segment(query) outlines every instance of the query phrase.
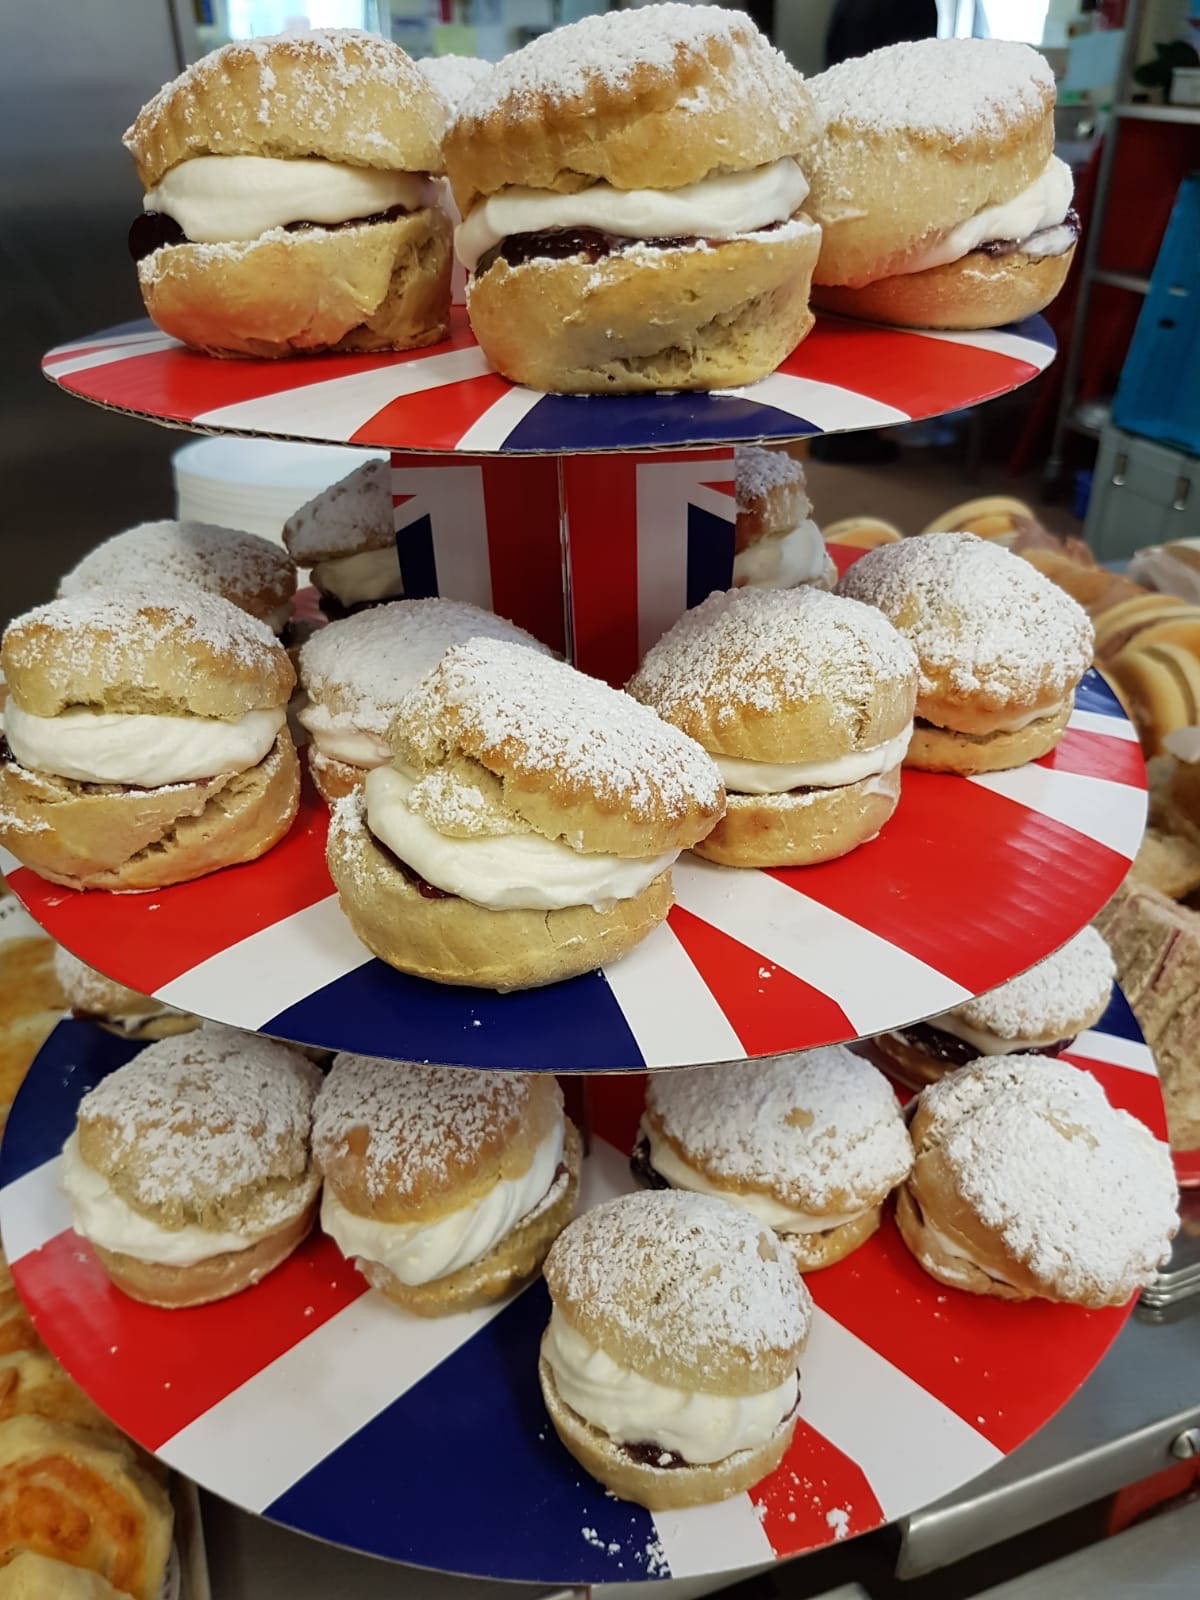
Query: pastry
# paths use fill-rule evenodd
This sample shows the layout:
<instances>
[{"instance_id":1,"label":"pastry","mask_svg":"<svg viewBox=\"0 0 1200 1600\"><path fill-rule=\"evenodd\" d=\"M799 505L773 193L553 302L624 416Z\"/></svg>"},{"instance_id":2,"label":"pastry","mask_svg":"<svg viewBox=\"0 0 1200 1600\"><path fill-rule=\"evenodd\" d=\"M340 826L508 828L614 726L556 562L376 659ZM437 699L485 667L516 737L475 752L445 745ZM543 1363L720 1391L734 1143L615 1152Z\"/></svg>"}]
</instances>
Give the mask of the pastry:
<instances>
[{"instance_id":1,"label":"pastry","mask_svg":"<svg viewBox=\"0 0 1200 1600\"><path fill-rule=\"evenodd\" d=\"M997 539L1011 545L1024 526L1038 522L1034 513L1026 503L1009 496L986 496L958 505L934 519L923 529L923 533L937 532L966 531L986 539Z\"/></svg>"},{"instance_id":2,"label":"pastry","mask_svg":"<svg viewBox=\"0 0 1200 1600\"><path fill-rule=\"evenodd\" d=\"M803 466L783 451L750 445L736 447L736 523L733 586L788 588L808 583L827 590L833 588L838 577L820 531L811 518L812 506L807 494Z\"/></svg>"},{"instance_id":3,"label":"pastry","mask_svg":"<svg viewBox=\"0 0 1200 1600\"><path fill-rule=\"evenodd\" d=\"M1139 734L1144 754L1149 759L1163 752L1168 736L1200 723L1200 659L1185 645L1173 642L1143 643L1138 639L1104 664L1104 671L1120 693Z\"/></svg>"},{"instance_id":4,"label":"pastry","mask_svg":"<svg viewBox=\"0 0 1200 1600\"><path fill-rule=\"evenodd\" d=\"M1053 955L1005 984L930 1020L879 1036L874 1042L905 1080L917 1087L941 1079L947 1072L981 1056L1031 1054L1056 1057L1104 1015L1111 998L1116 965L1100 933L1087 926Z\"/></svg>"},{"instance_id":5,"label":"pastry","mask_svg":"<svg viewBox=\"0 0 1200 1600\"><path fill-rule=\"evenodd\" d=\"M20 1351L39 1352L44 1348L16 1290L7 1261L0 1252L0 1359Z\"/></svg>"},{"instance_id":6,"label":"pastry","mask_svg":"<svg viewBox=\"0 0 1200 1600\"><path fill-rule=\"evenodd\" d=\"M66 1001L54 964L55 945L49 938L39 935L0 940L0 1131L32 1061L63 1017Z\"/></svg>"},{"instance_id":7,"label":"pastry","mask_svg":"<svg viewBox=\"0 0 1200 1600\"><path fill-rule=\"evenodd\" d=\"M1200 647L1200 607L1186 603L1175 596L1144 592L1138 592L1117 604L1109 606L1096 619L1096 657L1102 661L1111 661L1131 645L1143 646L1154 643L1180 644L1195 654Z\"/></svg>"},{"instance_id":8,"label":"pastry","mask_svg":"<svg viewBox=\"0 0 1200 1600\"><path fill-rule=\"evenodd\" d=\"M564 1115L562 1092L552 1076L472 1071L339 1055L319 1095L314 1116L314 1153L324 1181L320 1224L373 1287L410 1312L431 1317L493 1302L539 1270L550 1245L575 1212L582 1154L579 1132Z\"/></svg>"},{"instance_id":9,"label":"pastry","mask_svg":"<svg viewBox=\"0 0 1200 1600\"><path fill-rule=\"evenodd\" d=\"M125 1594L98 1573L24 1549L0 1570L0 1600L126 1600Z\"/></svg>"},{"instance_id":10,"label":"pastry","mask_svg":"<svg viewBox=\"0 0 1200 1600\"><path fill-rule=\"evenodd\" d=\"M198 1018L107 978L60 946L55 946L53 958L54 970L67 1005L76 1019L95 1022L106 1031L132 1040L151 1041L190 1031L198 1026Z\"/></svg>"},{"instance_id":11,"label":"pastry","mask_svg":"<svg viewBox=\"0 0 1200 1600\"><path fill-rule=\"evenodd\" d=\"M132 1298L167 1307L194 1306L231 1295L258 1281L288 1257L307 1234L315 1217L319 1179L309 1149L312 1104L321 1075L299 1052L262 1037L209 1026L190 1035L159 1041L101 1081L78 1105L77 1126L64 1147L62 1180L76 1233L89 1240L111 1281Z\"/></svg>"},{"instance_id":12,"label":"pastry","mask_svg":"<svg viewBox=\"0 0 1200 1600\"><path fill-rule=\"evenodd\" d=\"M476 637L511 640L541 651L544 647L525 632L500 617L463 602L431 598L374 607L318 630L300 649L299 677L308 699L297 717L310 736L308 761L317 788L330 804L363 782L368 771L391 760L386 734L404 695L436 665L449 647Z\"/></svg>"},{"instance_id":13,"label":"pastry","mask_svg":"<svg viewBox=\"0 0 1200 1600\"><path fill-rule=\"evenodd\" d=\"M804 81L744 16L715 7L663 3L632 12L597 14L543 35L499 63L462 103L446 138L446 167L463 220L456 232L456 251L470 275L467 301L473 331L493 366L511 380L542 390L579 393L701 389L747 384L770 373L813 326L807 297L820 234L804 211L806 149L820 131Z\"/></svg>"},{"instance_id":14,"label":"pastry","mask_svg":"<svg viewBox=\"0 0 1200 1600\"><path fill-rule=\"evenodd\" d=\"M1087 610L1092 618L1099 621L1102 614L1128 599L1142 596L1145 592L1127 579L1091 562L1086 564L1062 548L1029 547L1022 544L1023 535L1019 533L1012 546L1013 551L1041 571Z\"/></svg>"},{"instance_id":15,"label":"pastry","mask_svg":"<svg viewBox=\"0 0 1200 1600\"><path fill-rule=\"evenodd\" d=\"M823 230L813 289L814 303L830 311L903 326L972 329L1008 324L1039 311L1056 296L1066 279L1078 234L1071 169L1054 154L1055 79L1043 55L1023 44L955 37L896 44L836 65L811 81L812 94L826 125L826 135L810 159L810 208Z\"/></svg>"},{"instance_id":16,"label":"pastry","mask_svg":"<svg viewBox=\"0 0 1200 1600\"><path fill-rule=\"evenodd\" d=\"M903 536L894 525L881 519L867 516L856 516L841 519L825 528L822 533L827 545L843 545L864 549L873 549L880 545L898 542Z\"/></svg>"},{"instance_id":17,"label":"pastry","mask_svg":"<svg viewBox=\"0 0 1200 1600\"><path fill-rule=\"evenodd\" d=\"M1176 596L1191 604L1200 604L1200 539L1183 539L1165 544L1145 547L1135 552L1129 562L1128 575L1134 581L1156 591Z\"/></svg>"},{"instance_id":18,"label":"pastry","mask_svg":"<svg viewBox=\"0 0 1200 1600\"><path fill-rule=\"evenodd\" d=\"M273 633L280 634L289 621L296 584L295 566L280 545L255 534L194 521L166 520L141 524L113 536L94 549L59 581L59 596L68 597L96 588L132 583L141 587L160 581L192 584L219 595L268 625Z\"/></svg>"},{"instance_id":19,"label":"pastry","mask_svg":"<svg viewBox=\"0 0 1200 1600\"><path fill-rule=\"evenodd\" d=\"M123 1440L123 1436L45 1349L24 1348L0 1354L0 1434L11 1419L20 1416L37 1416L52 1422L63 1423L107 1437Z\"/></svg>"},{"instance_id":20,"label":"pastry","mask_svg":"<svg viewBox=\"0 0 1200 1600\"><path fill-rule=\"evenodd\" d=\"M4 728L11 759L0 762L0 843L44 878L75 888L146 889L177 883L262 855L286 833L297 811L299 764L285 721L294 675L288 656L266 626L219 596L163 582L144 588L96 589L37 608L12 622L3 636L2 659L10 690Z\"/></svg>"},{"instance_id":21,"label":"pastry","mask_svg":"<svg viewBox=\"0 0 1200 1600\"><path fill-rule=\"evenodd\" d=\"M963 532L931 533L869 552L843 575L837 592L878 606L915 648L920 666L916 729L905 761L912 767L966 774L1007 769L1046 755L1061 740L1073 708L1074 689L1091 662L1093 637L1088 615L1048 578L995 543Z\"/></svg>"},{"instance_id":22,"label":"pastry","mask_svg":"<svg viewBox=\"0 0 1200 1600\"><path fill-rule=\"evenodd\" d=\"M749 1063L654 1074L648 1079L645 1109L631 1163L635 1177L652 1187L692 1191L724 1199L774 1230L802 1273L840 1261L877 1231L887 1197L911 1170L912 1151L901 1108L887 1079L870 1063L841 1045Z\"/></svg>"},{"instance_id":23,"label":"pastry","mask_svg":"<svg viewBox=\"0 0 1200 1600\"><path fill-rule=\"evenodd\" d=\"M778 1466L793 1436L799 1397L797 1365L808 1333L813 1304L789 1254L766 1226L723 1200L687 1192L653 1191L606 1202L583 1214L559 1236L544 1265L553 1311L541 1345L539 1376L549 1418L568 1452L612 1494L656 1511L714 1502L746 1490Z\"/></svg>"},{"instance_id":24,"label":"pastry","mask_svg":"<svg viewBox=\"0 0 1200 1600\"><path fill-rule=\"evenodd\" d=\"M941 1282L979 1294L1019 1300L1036 1297L1095 1308L1122 1304L1153 1279L1178 1228L1176 1183L1168 1151L1135 1117L1111 1107L1095 1077L1067 1063L1016 1054L978 1060L922 1090L910 1128L916 1158L911 1175L898 1194L896 1216L901 1235L922 1267Z\"/></svg>"},{"instance_id":25,"label":"pastry","mask_svg":"<svg viewBox=\"0 0 1200 1600\"><path fill-rule=\"evenodd\" d=\"M226 44L189 67L145 105L124 138L145 192L143 212L130 230L130 246L147 310L160 329L213 354L270 357L327 350L370 351L416 348L443 338L448 328L451 231L431 178L442 170L441 143L446 117L442 99L401 49L376 35L346 30L317 30Z\"/></svg>"},{"instance_id":26,"label":"pastry","mask_svg":"<svg viewBox=\"0 0 1200 1600\"><path fill-rule=\"evenodd\" d=\"M26 1551L98 1573L119 1592L136 1600L159 1600L170 1551L174 1515L165 1490L141 1464L132 1445L113 1437L102 1441L88 1431L30 1416L11 1419L0 1430L0 1569Z\"/></svg>"},{"instance_id":27,"label":"pastry","mask_svg":"<svg viewBox=\"0 0 1200 1600\"><path fill-rule=\"evenodd\" d=\"M492 71L492 62L477 58L451 54L419 59L416 63L440 96L446 106L448 125L454 121L461 103ZM438 179L439 201L453 229L462 221L448 179ZM463 263L456 258L453 262L451 284L451 303L456 306L465 304L467 275Z\"/></svg>"},{"instance_id":28,"label":"pastry","mask_svg":"<svg viewBox=\"0 0 1200 1600\"><path fill-rule=\"evenodd\" d=\"M916 664L912 649L875 609L806 587L787 591L743 589L714 594L681 618L646 656L628 691L705 747L720 770L728 795L726 815L693 850L725 865L765 867L798 866L835 858L877 836L899 799L901 762L911 736L916 690Z\"/></svg>"},{"instance_id":29,"label":"pastry","mask_svg":"<svg viewBox=\"0 0 1200 1600\"><path fill-rule=\"evenodd\" d=\"M372 458L294 512L283 527L283 542L297 567L311 567L310 579L319 592L322 612L336 620L363 608L403 596L403 586L396 541L389 460Z\"/></svg>"},{"instance_id":30,"label":"pastry","mask_svg":"<svg viewBox=\"0 0 1200 1600\"><path fill-rule=\"evenodd\" d=\"M370 772L362 788L337 803L330 830L326 860L352 928L373 953L400 970L447 983L502 989L533 987L583 973L626 953L664 919L673 901L671 867L680 850L696 843L723 814L725 796L719 772L699 746L625 695L545 655L511 641L477 639L454 647L400 703L389 737L395 760Z\"/></svg>"}]
</instances>

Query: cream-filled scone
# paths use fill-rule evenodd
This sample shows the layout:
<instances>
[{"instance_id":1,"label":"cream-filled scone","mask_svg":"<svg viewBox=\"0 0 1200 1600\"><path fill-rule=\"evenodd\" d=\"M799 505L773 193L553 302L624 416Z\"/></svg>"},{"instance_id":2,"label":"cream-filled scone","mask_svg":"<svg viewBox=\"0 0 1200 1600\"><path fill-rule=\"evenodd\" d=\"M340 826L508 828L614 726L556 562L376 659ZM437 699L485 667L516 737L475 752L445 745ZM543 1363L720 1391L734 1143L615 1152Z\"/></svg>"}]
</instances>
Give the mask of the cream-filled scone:
<instances>
[{"instance_id":1,"label":"cream-filled scone","mask_svg":"<svg viewBox=\"0 0 1200 1600\"><path fill-rule=\"evenodd\" d=\"M697 741L717 764L728 792L725 816L693 850L724 865L763 867L801 866L840 856L875 837L894 810L899 797L901 764L912 733L917 668L912 649L876 610L809 587L783 591L745 588L715 594L683 616L646 657L628 687L630 694Z\"/></svg>"},{"instance_id":2,"label":"cream-filled scone","mask_svg":"<svg viewBox=\"0 0 1200 1600\"><path fill-rule=\"evenodd\" d=\"M544 391L577 392L701 389L749 383L771 372L812 327L807 295L820 232L805 213L807 149L819 130L808 91L798 74L743 15L714 6L663 4L593 16L553 30L502 61L463 101L446 138L446 167L463 220L456 231L456 252L470 274L467 301L472 327L491 363L508 378Z\"/></svg>"},{"instance_id":3,"label":"cream-filled scone","mask_svg":"<svg viewBox=\"0 0 1200 1600\"><path fill-rule=\"evenodd\" d=\"M1013 768L1049 753L1063 737L1073 708L1074 690L1092 661L1093 629L1085 610L1045 575L996 543L964 532L929 533L870 551L843 575L837 592L878 607L915 648L920 668L916 729L905 761L912 767L967 774Z\"/></svg>"},{"instance_id":4,"label":"cream-filled scone","mask_svg":"<svg viewBox=\"0 0 1200 1600\"><path fill-rule=\"evenodd\" d=\"M110 537L86 556L59 581L59 596L68 597L99 587L133 584L142 587L158 580L195 585L223 597L266 624L278 636L289 621L296 584L295 564L278 544L254 534L194 521L167 520L143 523Z\"/></svg>"},{"instance_id":5,"label":"cream-filled scone","mask_svg":"<svg viewBox=\"0 0 1200 1600\"><path fill-rule=\"evenodd\" d=\"M1056 1057L1102 1017L1110 1002L1116 970L1112 954L1100 933L1088 925L1053 955L1009 982L930 1020L881 1035L873 1041L905 1080L917 1087L938 1080L950 1071L980 1057L1025 1054Z\"/></svg>"},{"instance_id":6,"label":"cream-filled scone","mask_svg":"<svg viewBox=\"0 0 1200 1600\"><path fill-rule=\"evenodd\" d=\"M54 946L54 970L67 1003L76 1019L95 1022L107 1031L121 1037L145 1041L160 1039L192 1031L198 1026L198 1019L149 995L140 993L106 977L60 946Z\"/></svg>"},{"instance_id":7,"label":"cream-filled scone","mask_svg":"<svg viewBox=\"0 0 1200 1600\"><path fill-rule=\"evenodd\" d=\"M539 1377L548 1414L565 1447L610 1493L655 1511L715 1502L748 1489L778 1466L793 1436L799 1399L798 1365L812 1318L812 1301L784 1245L768 1227L720 1198L676 1191L650 1191L602 1203L569 1224L551 1249L544 1269L553 1309L541 1346Z\"/></svg>"},{"instance_id":8,"label":"cream-filled scone","mask_svg":"<svg viewBox=\"0 0 1200 1600\"><path fill-rule=\"evenodd\" d=\"M374 34L332 29L229 43L193 64L149 101L123 137L145 191L143 212L129 232L146 309L163 331L213 354L270 357L328 350L372 351L421 347L443 337L448 326L452 233L435 191L446 118L444 102L402 49Z\"/></svg>"},{"instance_id":9,"label":"cream-filled scone","mask_svg":"<svg viewBox=\"0 0 1200 1600\"><path fill-rule=\"evenodd\" d=\"M296 567L311 568L310 577L321 598L321 608L327 617L335 620L403 595L403 584L396 542L389 460L372 458L298 509L283 526L283 541Z\"/></svg>"},{"instance_id":10,"label":"cream-filled scone","mask_svg":"<svg viewBox=\"0 0 1200 1600\"><path fill-rule=\"evenodd\" d=\"M810 209L823 231L813 285L813 303L836 312L904 326L973 329L1005 324L1038 312L1054 298L1064 283L1078 236L1071 169L1054 154L1055 79L1044 57L1024 44L968 38L902 42L838 64L811 81L812 94L826 125L825 137L809 159Z\"/></svg>"},{"instance_id":11,"label":"cream-filled scone","mask_svg":"<svg viewBox=\"0 0 1200 1600\"><path fill-rule=\"evenodd\" d=\"M196 1305L231 1295L256 1282L284 1260L306 1236L315 1218L320 1179L310 1152L311 1112L321 1074L299 1051L259 1036L211 1026L149 1046L80 1100L76 1128L63 1148L61 1181L70 1203L74 1230L91 1243L112 1282L133 1298L169 1308Z\"/></svg>"},{"instance_id":12,"label":"cream-filled scone","mask_svg":"<svg viewBox=\"0 0 1200 1600\"><path fill-rule=\"evenodd\" d=\"M736 521L733 587L789 588L809 584L827 590L833 588L838 577L821 532L812 519L812 506L807 494L803 466L782 451L751 445L736 447Z\"/></svg>"},{"instance_id":13,"label":"cream-filled scone","mask_svg":"<svg viewBox=\"0 0 1200 1600\"><path fill-rule=\"evenodd\" d=\"M721 816L726 798L719 771L698 745L627 696L528 646L506 640L477 639L454 647L400 703L389 736L394 761L369 772L363 787L336 804L326 857L348 921L369 949L393 967L441 982L499 989L529 988L580 974L624 955L664 919L673 901L671 867L681 850L696 843Z\"/></svg>"},{"instance_id":14,"label":"cream-filled scone","mask_svg":"<svg viewBox=\"0 0 1200 1600\"><path fill-rule=\"evenodd\" d=\"M318 1097L314 1118L314 1154L324 1180L320 1224L375 1289L414 1314L433 1316L457 1312L495 1300L539 1270L551 1244L575 1212L582 1155L580 1134L564 1113L562 1092L552 1075L470 1071L345 1055L338 1056Z\"/></svg>"},{"instance_id":15,"label":"cream-filled scone","mask_svg":"<svg viewBox=\"0 0 1200 1600\"><path fill-rule=\"evenodd\" d=\"M1109 1104L1098 1081L1085 1071L1058 1061L1018 1055L978 1060L922 1090L911 1126L915 1157L913 1171L897 1198L897 1222L905 1242L927 1273L954 1287L1007 1299L1041 1298L1096 1308L1122 1304L1151 1281L1170 1253L1170 1242L1178 1228L1177 1187L1169 1152L1139 1120Z\"/></svg>"},{"instance_id":16,"label":"cream-filled scone","mask_svg":"<svg viewBox=\"0 0 1200 1600\"><path fill-rule=\"evenodd\" d=\"M367 772L392 760L386 735L405 695L438 663L449 647L476 638L506 639L543 652L545 647L509 621L464 602L430 598L373 607L317 631L301 648L298 675L308 698L297 716L310 738L308 761L317 788L330 804L364 782Z\"/></svg>"},{"instance_id":17,"label":"cream-filled scone","mask_svg":"<svg viewBox=\"0 0 1200 1600\"><path fill-rule=\"evenodd\" d=\"M265 625L215 594L163 580L148 587L98 588L37 608L9 624L0 654L9 686L4 729L10 758L0 763L0 843L43 877L75 888L146 889L178 883L261 855L287 833L299 803L299 766L285 716L295 676L287 654Z\"/></svg>"},{"instance_id":18,"label":"cream-filled scone","mask_svg":"<svg viewBox=\"0 0 1200 1600\"><path fill-rule=\"evenodd\" d=\"M889 1081L870 1063L841 1045L749 1063L654 1074L648 1079L645 1108L631 1162L634 1175L650 1188L684 1190L723 1198L774 1230L802 1273L824 1267L842 1259L877 1232L885 1200L912 1168L912 1149L902 1112Z\"/></svg>"}]
</instances>

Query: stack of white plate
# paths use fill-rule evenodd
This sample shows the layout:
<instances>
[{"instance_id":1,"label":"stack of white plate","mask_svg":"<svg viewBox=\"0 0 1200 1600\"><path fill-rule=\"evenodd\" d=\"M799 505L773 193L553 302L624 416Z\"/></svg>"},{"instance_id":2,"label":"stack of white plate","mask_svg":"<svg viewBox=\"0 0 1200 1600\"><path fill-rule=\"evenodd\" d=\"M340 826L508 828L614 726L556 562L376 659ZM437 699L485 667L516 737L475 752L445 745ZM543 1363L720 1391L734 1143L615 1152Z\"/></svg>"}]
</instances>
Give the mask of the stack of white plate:
<instances>
[{"instance_id":1,"label":"stack of white plate","mask_svg":"<svg viewBox=\"0 0 1200 1600\"><path fill-rule=\"evenodd\" d=\"M173 458L177 518L246 530L280 542L283 523L303 504L374 456L385 460L388 453L346 447L232 438L211 438L191 443L176 452Z\"/></svg>"}]
</instances>

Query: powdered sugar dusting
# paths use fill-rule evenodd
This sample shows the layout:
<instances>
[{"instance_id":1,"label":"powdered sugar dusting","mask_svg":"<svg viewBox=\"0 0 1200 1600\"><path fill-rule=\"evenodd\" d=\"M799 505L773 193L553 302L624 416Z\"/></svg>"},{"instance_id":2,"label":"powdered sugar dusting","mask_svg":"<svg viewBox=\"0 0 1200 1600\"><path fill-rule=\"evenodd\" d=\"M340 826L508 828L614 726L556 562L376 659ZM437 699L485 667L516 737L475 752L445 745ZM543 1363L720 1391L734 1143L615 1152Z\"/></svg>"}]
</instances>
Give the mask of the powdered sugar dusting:
<instances>
[{"instance_id":1,"label":"powdered sugar dusting","mask_svg":"<svg viewBox=\"0 0 1200 1600\"><path fill-rule=\"evenodd\" d=\"M705 1175L741 1189L755 1189L801 1211L834 1214L878 1204L909 1174L913 1155L903 1116L890 1083L870 1063L840 1045L736 1066L707 1067L652 1076L647 1087L647 1112L658 1126Z\"/></svg>"},{"instance_id":2,"label":"powdered sugar dusting","mask_svg":"<svg viewBox=\"0 0 1200 1600\"><path fill-rule=\"evenodd\" d=\"M785 452L753 445L735 446L735 477L737 510L742 511L751 509L754 501L762 499L772 488L797 486L801 491L803 508L800 520L810 515L812 507L805 491L805 476L802 466Z\"/></svg>"},{"instance_id":3,"label":"powdered sugar dusting","mask_svg":"<svg viewBox=\"0 0 1200 1600\"><path fill-rule=\"evenodd\" d=\"M464 100L494 69L490 61L459 55L449 54L419 59L416 64L444 101L451 113L455 113Z\"/></svg>"},{"instance_id":4,"label":"powdered sugar dusting","mask_svg":"<svg viewBox=\"0 0 1200 1600\"><path fill-rule=\"evenodd\" d=\"M59 581L59 594L68 597L98 586L134 582L143 584L160 575L175 582L190 583L233 599L278 589L289 594L295 589L295 573L285 553L277 545L254 534L195 521L162 520L140 524L110 537L87 555Z\"/></svg>"},{"instance_id":5,"label":"powdered sugar dusting","mask_svg":"<svg viewBox=\"0 0 1200 1600\"><path fill-rule=\"evenodd\" d=\"M1115 963L1106 942L1097 930L1088 925L1052 956L1006 984L957 1008L950 1014L972 1027L992 1033L1005 1040L1028 1039L1056 1040L1076 1035L1084 1018L1088 1026L1107 1006L1116 972Z\"/></svg>"},{"instance_id":6,"label":"powdered sugar dusting","mask_svg":"<svg viewBox=\"0 0 1200 1600\"><path fill-rule=\"evenodd\" d=\"M284 524L283 539L290 555L301 566L375 549L386 548L395 538L390 461L374 457L300 507Z\"/></svg>"},{"instance_id":7,"label":"powdered sugar dusting","mask_svg":"<svg viewBox=\"0 0 1200 1600\"><path fill-rule=\"evenodd\" d=\"M145 997L106 977L59 945L55 945L53 963L56 977L70 1005L81 1010L105 1014L128 998L139 1004Z\"/></svg>"}]
</instances>

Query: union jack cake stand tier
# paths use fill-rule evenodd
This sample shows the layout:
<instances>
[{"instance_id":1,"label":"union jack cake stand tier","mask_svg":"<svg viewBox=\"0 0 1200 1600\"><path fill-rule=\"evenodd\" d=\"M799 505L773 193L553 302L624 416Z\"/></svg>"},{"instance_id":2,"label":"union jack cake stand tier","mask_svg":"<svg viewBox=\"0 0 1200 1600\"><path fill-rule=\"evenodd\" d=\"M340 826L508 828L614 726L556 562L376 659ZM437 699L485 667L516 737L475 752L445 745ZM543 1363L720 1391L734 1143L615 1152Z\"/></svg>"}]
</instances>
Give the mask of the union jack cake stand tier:
<instances>
[{"instance_id":1,"label":"union jack cake stand tier","mask_svg":"<svg viewBox=\"0 0 1200 1600\"><path fill-rule=\"evenodd\" d=\"M319 1232L255 1288L206 1308L167 1312L136 1303L110 1286L89 1245L73 1233L58 1182L59 1154L83 1092L137 1049L85 1023L63 1022L43 1048L10 1113L0 1157L0 1226L17 1288L49 1348L104 1411L160 1458L222 1497L297 1530L377 1556L482 1578L579 1585L729 1572L808 1552L911 1513L993 1466L1048 1420L1089 1375L1118 1333L1131 1307L1093 1312L1041 1302L1013 1303L957 1292L924 1275L902 1243L891 1219L852 1257L807 1279L818 1309L802 1368L800 1422L782 1467L748 1493L713 1507L655 1515L607 1496L564 1451L541 1407L536 1353L550 1307L540 1280L498 1306L434 1320L412 1318L377 1295ZM1162 1104L1152 1059L1121 996L1115 991L1107 1014L1065 1057L1100 1080L1109 1098L1164 1136ZM632 1188L627 1159L642 1101L639 1079L594 1079L581 1206Z\"/></svg>"}]
</instances>

